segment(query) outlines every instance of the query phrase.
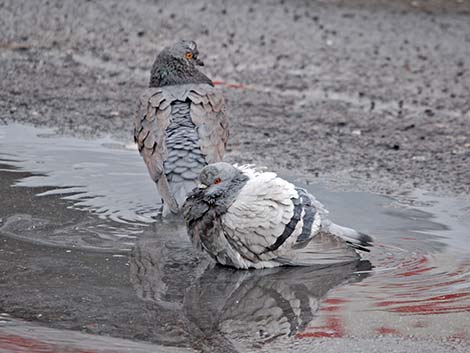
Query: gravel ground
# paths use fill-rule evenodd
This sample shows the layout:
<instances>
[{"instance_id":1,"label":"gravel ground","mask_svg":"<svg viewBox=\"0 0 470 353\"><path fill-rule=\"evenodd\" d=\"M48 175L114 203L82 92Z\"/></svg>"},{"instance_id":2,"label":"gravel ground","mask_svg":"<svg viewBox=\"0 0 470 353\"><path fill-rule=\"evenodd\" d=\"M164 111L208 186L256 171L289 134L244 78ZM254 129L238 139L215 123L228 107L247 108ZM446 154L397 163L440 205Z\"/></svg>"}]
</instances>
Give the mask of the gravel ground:
<instances>
[{"instance_id":1,"label":"gravel ground","mask_svg":"<svg viewBox=\"0 0 470 353\"><path fill-rule=\"evenodd\" d=\"M149 68L157 50L179 38L192 38L198 42L206 63L206 72L215 80L223 82L232 123L228 160L240 162L255 162L277 170L288 169L335 183L346 182L363 189L395 194L413 188L433 190L446 194L469 194L470 187L470 1L360 1L223 1L215 3L199 0L190 2L178 1L39 1L5 0L0 5L0 90L0 120L54 126L68 134L91 135L109 133L121 139L130 140L133 114L139 92L147 85Z\"/></svg>"},{"instance_id":2,"label":"gravel ground","mask_svg":"<svg viewBox=\"0 0 470 353\"><path fill-rule=\"evenodd\" d=\"M463 353L467 351L468 347L458 347L451 343L446 343L426 342L418 340L409 340L398 338L383 337L372 339L337 339L333 340L329 339L314 341L309 347L300 345L298 346L280 347L279 351L287 353L291 352L300 353L313 353L317 352L322 353L361 353L365 352L372 353L408 353L412 352L429 353L445 353L450 352L459 353Z\"/></svg>"}]
</instances>

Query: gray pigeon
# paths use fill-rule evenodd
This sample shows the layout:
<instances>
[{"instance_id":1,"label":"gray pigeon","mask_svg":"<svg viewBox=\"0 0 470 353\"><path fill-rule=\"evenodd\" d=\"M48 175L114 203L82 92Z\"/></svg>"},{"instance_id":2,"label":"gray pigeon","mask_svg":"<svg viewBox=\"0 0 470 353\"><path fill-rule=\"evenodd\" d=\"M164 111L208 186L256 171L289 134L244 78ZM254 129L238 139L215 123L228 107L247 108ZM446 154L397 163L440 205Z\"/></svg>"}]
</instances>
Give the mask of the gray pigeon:
<instances>
[{"instance_id":1,"label":"gray pigeon","mask_svg":"<svg viewBox=\"0 0 470 353\"><path fill-rule=\"evenodd\" d=\"M225 105L223 95L213 87L212 81L197 69L196 65L203 65L195 42L182 40L170 47L163 49L158 55L152 67L149 88L142 94L134 122L134 138L140 153L146 163L150 176L156 184L163 202L163 217L178 213L187 195L195 186L200 171L206 164L222 161L228 137L228 120L225 114Z\"/></svg>"},{"instance_id":2,"label":"gray pigeon","mask_svg":"<svg viewBox=\"0 0 470 353\"><path fill-rule=\"evenodd\" d=\"M227 163L219 162L203 168L199 177L200 185L188 197L184 205L184 215L189 234L193 243L207 252L219 263L241 269L256 268L269 268L284 265L302 266L317 265L326 265L356 261L359 257L357 250L367 251L372 241L371 237L351 229L334 224L327 217L328 212L312 195L270 172L261 172L249 167L238 168Z\"/></svg>"},{"instance_id":3,"label":"gray pigeon","mask_svg":"<svg viewBox=\"0 0 470 353\"><path fill-rule=\"evenodd\" d=\"M200 331L207 339L214 341L213 337L226 346L236 347L236 350L225 350L241 352L253 351L253 347L263 347L264 352L283 351L278 349L278 342L306 331L311 331L317 319L321 301L332 288L342 284L359 282L366 278L371 267L369 261L357 261L350 263L320 268L312 267L288 267L268 269L256 271L237 271L226 267L218 266L206 270L194 284L189 287L184 296L184 313L190 323L188 331L192 332L194 337L201 336Z\"/></svg>"}]
</instances>

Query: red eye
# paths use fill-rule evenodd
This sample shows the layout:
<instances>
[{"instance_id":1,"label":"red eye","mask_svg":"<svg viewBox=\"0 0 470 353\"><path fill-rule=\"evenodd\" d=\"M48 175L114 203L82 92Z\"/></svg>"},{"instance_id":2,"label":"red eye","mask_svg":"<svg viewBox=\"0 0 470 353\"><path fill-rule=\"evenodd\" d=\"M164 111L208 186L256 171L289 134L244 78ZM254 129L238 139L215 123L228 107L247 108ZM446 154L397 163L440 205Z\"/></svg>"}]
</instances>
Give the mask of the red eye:
<instances>
[{"instance_id":1,"label":"red eye","mask_svg":"<svg viewBox=\"0 0 470 353\"><path fill-rule=\"evenodd\" d=\"M186 56L187 59L192 59L193 58L193 54L191 52L187 52L185 56Z\"/></svg>"},{"instance_id":2,"label":"red eye","mask_svg":"<svg viewBox=\"0 0 470 353\"><path fill-rule=\"evenodd\" d=\"M220 178L216 178L215 180L214 178L213 184L217 184L221 183L222 180Z\"/></svg>"}]
</instances>

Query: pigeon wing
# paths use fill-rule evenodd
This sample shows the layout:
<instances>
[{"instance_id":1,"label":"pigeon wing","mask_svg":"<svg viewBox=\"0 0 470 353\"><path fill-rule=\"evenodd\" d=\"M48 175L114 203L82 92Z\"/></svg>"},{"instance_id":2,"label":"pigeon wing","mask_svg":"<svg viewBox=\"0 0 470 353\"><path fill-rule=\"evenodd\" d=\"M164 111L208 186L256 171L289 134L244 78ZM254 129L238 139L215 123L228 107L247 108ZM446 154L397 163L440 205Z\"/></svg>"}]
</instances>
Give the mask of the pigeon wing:
<instances>
[{"instance_id":1,"label":"pigeon wing","mask_svg":"<svg viewBox=\"0 0 470 353\"><path fill-rule=\"evenodd\" d=\"M165 178L163 163L167 157L167 152L165 140L165 132L170 122L171 110L171 104L175 97L167 90L160 88L149 88L141 95L134 121L134 139L138 147L140 154L144 160L151 177L158 186L159 191L164 201L173 212L177 212L178 208L177 204L170 191L167 179Z\"/></svg>"},{"instance_id":2,"label":"pigeon wing","mask_svg":"<svg viewBox=\"0 0 470 353\"><path fill-rule=\"evenodd\" d=\"M244 258L262 267L273 267L273 262L278 264L307 266L314 265L325 265L355 261L358 257L356 251L345 241L339 237L324 230L323 223L328 221L326 217L327 212L315 198L303 189L297 188L292 184L278 177L273 173L261 173L250 180L241 190L236 199L221 219L224 233L231 246Z\"/></svg>"},{"instance_id":3,"label":"pigeon wing","mask_svg":"<svg viewBox=\"0 0 470 353\"><path fill-rule=\"evenodd\" d=\"M292 184L278 177L273 173L262 173L248 181L238 194L237 198L222 217L222 225L227 238L235 249L244 257L254 262L269 260L276 257L273 251L296 238L300 230L296 227L288 232L291 221L294 216L294 206L293 199L298 199L298 193ZM288 233L290 239L283 239L283 235Z\"/></svg>"},{"instance_id":4,"label":"pigeon wing","mask_svg":"<svg viewBox=\"0 0 470 353\"><path fill-rule=\"evenodd\" d=\"M205 156L208 164L222 161L229 135L229 124L227 115L225 113L225 103L224 98L221 92L210 85L204 84L190 86L187 98L191 101L190 109L191 119L196 126L199 138L200 149Z\"/></svg>"}]
</instances>

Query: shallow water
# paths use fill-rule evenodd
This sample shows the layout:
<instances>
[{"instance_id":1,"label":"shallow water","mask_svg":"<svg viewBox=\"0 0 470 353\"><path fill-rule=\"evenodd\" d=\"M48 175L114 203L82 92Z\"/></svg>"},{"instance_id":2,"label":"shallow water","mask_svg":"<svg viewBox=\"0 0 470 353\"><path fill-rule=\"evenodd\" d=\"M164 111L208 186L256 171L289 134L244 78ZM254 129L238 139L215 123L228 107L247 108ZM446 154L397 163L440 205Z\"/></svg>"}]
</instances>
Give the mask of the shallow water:
<instances>
[{"instance_id":1,"label":"shallow water","mask_svg":"<svg viewBox=\"0 0 470 353\"><path fill-rule=\"evenodd\" d=\"M470 341L470 203L462 200L438 197L422 190L402 196L400 202L392 198L361 192L334 192L320 185L301 183L306 177L290 179L304 186L326 205L334 221L375 236L375 249L366 256L375 268L369 272L364 264L324 269L279 269L267 271L236 271L216 266L193 250L181 225L156 221L154 217L160 207L158 195L135 148L108 138L86 140L55 135L53 130L12 124L0 127L0 183L2 194L0 205L0 250L5 261L0 284L2 293L11 292L9 296L0 297L0 309L15 317L32 319L24 312L47 317L46 326L76 330L78 323L86 327L89 333L144 340L169 346L190 347L205 351L245 351L276 348L277 343L289 341L302 345L320 337L374 337L384 335ZM59 315L64 310L83 310L72 299L61 307L53 301L44 300L40 306L24 294L15 294L21 286L23 293L37 293L51 298L71 289L79 297L91 296L88 306L95 314L87 318L79 316L70 322ZM19 249L25 260L43 261L30 266L33 270L15 278L18 289L8 285L15 268L8 270L7 258ZM2 333L13 331L20 337L23 324L15 319L0 321L0 346L14 343L2 338ZM52 268L62 278L53 288L36 283ZM68 272L81 274L94 283L77 282ZM109 295L110 287L120 291L112 302L102 301ZM136 321L129 322L117 318L123 309ZM81 268L92 259L98 265ZM72 268L61 267L61 260ZM120 298L125 298L126 305L120 304ZM111 281L118 273L120 280Z\"/></svg>"}]
</instances>

